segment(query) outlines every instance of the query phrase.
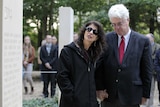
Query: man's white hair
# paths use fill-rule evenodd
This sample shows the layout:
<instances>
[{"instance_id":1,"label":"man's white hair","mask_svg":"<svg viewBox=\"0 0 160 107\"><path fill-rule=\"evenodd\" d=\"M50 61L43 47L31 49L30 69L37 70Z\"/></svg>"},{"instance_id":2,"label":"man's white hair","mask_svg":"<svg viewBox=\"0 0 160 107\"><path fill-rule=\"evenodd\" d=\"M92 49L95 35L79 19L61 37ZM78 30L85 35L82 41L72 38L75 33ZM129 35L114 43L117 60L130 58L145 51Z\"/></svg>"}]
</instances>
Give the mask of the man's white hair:
<instances>
[{"instance_id":1,"label":"man's white hair","mask_svg":"<svg viewBox=\"0 0 160 107\"><path fill-rule=\"evenodd\" d=\"M108 12L108 15L110 19L115 17L116 18L129 19L129 10L122 4L118 4L111 6L111 7Z\"/></svg>"}]
</instances>

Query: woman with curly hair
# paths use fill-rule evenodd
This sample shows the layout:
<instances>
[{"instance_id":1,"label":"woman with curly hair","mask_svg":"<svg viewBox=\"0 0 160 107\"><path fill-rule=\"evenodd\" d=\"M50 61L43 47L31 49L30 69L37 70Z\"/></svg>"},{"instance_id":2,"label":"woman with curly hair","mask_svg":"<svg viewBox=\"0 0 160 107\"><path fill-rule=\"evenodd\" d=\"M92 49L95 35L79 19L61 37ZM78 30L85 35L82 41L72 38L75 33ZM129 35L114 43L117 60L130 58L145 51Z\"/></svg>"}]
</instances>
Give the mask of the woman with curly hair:
<instances>
[{"instance_id":1,"label":"woman with curly hair","mask_svg":"<svg viewBox=\"0 0 160 107\"><path fill-rule=\"evenodd\" d=\"M78 39L70 44L65 46L64 47L61 51L60 57L59 58L59 62L57 78L58 84L61 91L60 107L98 107L98 103L96 97L96 89L94 76L95 72L96 62L99 57L103 51L105 46L105 36L104 31L102 26L99 22L95 21L91 21L87 23L86 23L79 32Z\"/></svg>"}]
</instances>

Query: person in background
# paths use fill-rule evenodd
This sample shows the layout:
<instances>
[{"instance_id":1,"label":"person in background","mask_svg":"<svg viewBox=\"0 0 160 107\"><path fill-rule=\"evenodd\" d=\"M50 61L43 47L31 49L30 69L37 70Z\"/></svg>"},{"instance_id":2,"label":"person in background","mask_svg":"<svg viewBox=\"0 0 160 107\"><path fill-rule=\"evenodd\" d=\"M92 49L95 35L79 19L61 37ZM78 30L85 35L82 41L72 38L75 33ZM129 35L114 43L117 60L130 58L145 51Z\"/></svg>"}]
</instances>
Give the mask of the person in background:
<instances>
[{"instance_id":1,"label":"person in background","mask_svg":"<svg viewBox=\"0 0 160 107\"><path fill-rule=\"evenodd\" d=\"M58 41L56 36L52 36L52 44L57 48L56 52L57 50L57 54L58 52ZM57 61L56 66L57 66L57 62L58 63ZM55 72L57 72L56 70ZM56 68L57 68L57 67L56 67Z\"/></svg>"},{"instance_id":2,"label":"person in background","mask_svg":"<svg viewBox=\"0 0 160 107\"><path fill-rule=\"evenodd\" d=\"M58 45L57 39L56 36L52 36L52 41L53 45Z\"/></svg>"},{"instance_id":3,"label":"person in background","mask_svg":"<svg viewBox=\"0 0 160 107\"><path fill-rule=\"evenodd\" d=\"M147 101L145 105L142 106L144 107L153 107L154 94L155 88L155 83L157 79L157 77L155 69L153 71L152 79L151 88L150 97ZM152 49L152 58L154 64L156 53L156 51L160 49L160 45L157 43L155 43L154 39L154 35L151 33L147 34L146 37L148 37L150 41Z\"/></svg>"},{"instance_id":4,"label":"person in background","mask_svg":"<svg viewBox=\"0 0 160 107\"><path fill-rule=\"evenodd\" d=\"M160 49L158 50L157 50L154 62L154 67L156 72L157 80L158 94L158 98L160 104L160 102ZM159 105L160 107L160 105L159 103L158 107Z\"/></svg>"},{"instance_id":5,"label":"person in background","mask_svg":"<svg viewBox=\"0 0 160 107\"><path fill-rule=\"evenodd\" d=\"M38 54L37 61L39 66L39 70L41 70L41 66L42 62L40 58L40 53L41 47L45 45L46 44L46 40L42 40L41 42L41 46L39 47L38 48L38 52L37 50Z\"/></svg>"},{"instance_id":6,"label":"person in background","mask_svg":"<svg viewBox=\"0 0 160 107\"><path fill-rule=\"evenodd\" d=\"M160 104L160 101L160 49L158 50L157 50L155 58L154 65L157 77L157 81L158 93L158 98ZM160 105L159 103L159 107Z\"/></svg>"},{"instance_id":7,"label":"person in background","mask_svg":"<svg viewBox=\"0 0 160 107\"><path fill-rule=\"evenodd\" d=\"M56 37L57 36L52 36L52 44L57 47L57 52L58 50L58 41ZM56 65L57 65L57 64L56 63Z\"/></svg>"},{"instance_id":8,"label":"person in background","mask_svg":"<svg viewBox=\"0 0 160 107\"><path fill-rule=\"evenodd\" d=\"M46 40L45 39L41 41L41 46L39 47L38 48L37 54L38 53L37 60L39 67L39 69L41 72L42 62L40 58L40 53L41 47L45 45L46 44ZM43 81L43 73L41 73L41 81Z\"/></svg>"},{"instance_id":9,"label":"person in background","mask_svg":"<svg viewBox=\"0 0 160 107\"><path fill-rule=\"evenodd\" d=\"M35 56L35 48L32 46L31 41L29 36L27 36L24 38L23 51L23 68L24 72L23 77L23 83L25 91L25 95L26 94L28 93L27 82L28 81L30 85L31 89L31 93L30 93L31 95L34 91L33 81L32 76L33 67L33 63Z\"/></svg>"},{"instance_id":10,"label":"person in background","mask_svg":"<svg viewBox=\"0 0 160 107\"><path fill-rule=\"evenodd\" d=\"M97 97L102 101L101 106L104 107L139 107L141 103L143 105L150 96L150 92L152 76L153 66L153 62L151 56L151 47L149 39L143 35L136 32L132 30L129 26L130 19L129 16L129 12L127 8L122 4L115 4L109 9L108 14L111 24L114 30L113 32L109 32L106 36L106 40L108 44L108 48L107 49L99 60L97 64L96 74L95 74L97 90Z\"/></svg>"},{"instance_id":11,"label":"person in background","mask_svg":"<svg viewBox=\"0 0 160 107\"><path fill-rule=\"evenodd\" d=\"M76 41L78 38L78 33L74 33L73 40L74 41Z\"/></svg>"},{"instance_id":12,"label":"person in background","mask_svg":"<svg viewBox=\"0 0 160 107\"><path fill-rule=\"evenodd\" d=\"M53 71L57 71L57 65L58 55L57 46L53 45L52 42L52 37L51 35L47 35L46 38L46 43L45 45L41 47L40 54L40 58L42 62L41 71L43 71L43 84L44 82L43 93L45 98L49 96L48 87L50 82L51 86L50 84L50 90L51 94L50 92L51 97L54 97L55 93L56 83L56 73Z\"/></svg>"},{"instance_id":13,"label":"person in background","mask_svg":"<svg viewBox=\"0 0 160 107\"><path fill-rule=\"evenodd\" d=\"M94 73L95 75L95 70L96 64L95 66L96 61L99 57L103 51L104 46L105 48L105 43L103 27L102 26L99 22L95 21L91 21L87 23L81 28L79 35L79 38L75 41L65 46L64 47L61 52L59 59L59 64L58 69L57 80L59 87L61 91L60 106L58 107L98 107L98 103L96 97L96 91Z\"/></svg>"}]
</instances>

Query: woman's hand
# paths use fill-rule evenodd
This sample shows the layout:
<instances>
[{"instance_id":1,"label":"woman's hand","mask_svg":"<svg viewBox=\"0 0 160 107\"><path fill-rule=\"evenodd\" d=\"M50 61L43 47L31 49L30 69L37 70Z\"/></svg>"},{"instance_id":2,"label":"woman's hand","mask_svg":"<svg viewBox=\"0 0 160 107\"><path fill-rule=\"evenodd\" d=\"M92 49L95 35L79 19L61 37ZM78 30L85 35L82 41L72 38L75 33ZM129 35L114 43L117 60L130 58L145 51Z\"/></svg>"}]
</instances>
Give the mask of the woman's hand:
<instances>
[{"instance_id":1,"label":"woman's hand","mask_svg":"<svg viewBox=\"0 0 160 107\"><path fill-rule=\"evenodd\" d=\"M97 92L96 90L97 98L101 101L102 101L106 98L108 98L108 92L107 94L106 90L98 90Z\"/></svg>"}]
</instances>

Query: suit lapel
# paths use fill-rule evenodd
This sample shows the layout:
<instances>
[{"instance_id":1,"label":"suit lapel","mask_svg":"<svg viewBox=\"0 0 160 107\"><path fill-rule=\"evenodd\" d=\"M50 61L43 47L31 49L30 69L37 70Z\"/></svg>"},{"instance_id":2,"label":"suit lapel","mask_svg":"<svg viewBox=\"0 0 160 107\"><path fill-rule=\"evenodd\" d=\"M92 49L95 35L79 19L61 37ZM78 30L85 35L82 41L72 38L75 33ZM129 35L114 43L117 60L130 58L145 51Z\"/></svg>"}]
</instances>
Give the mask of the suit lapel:
<instances>
[{"instance_id":1,"label":"suit lapel","mask_svg":"<svg viewBox=\"0 0 160 107\"><path fill-rule=\"evenodd\" d=\"M130 54L132 47L133 45L134 47L135 40L135 36L132 31L131 32L128 44L124 55L123 62L121 63L125 62L126 59L129 54L130 56Z\"/></svg>"},{"instance_id":2,"label":"suit lapel","mask_svg":"<svg viewBox=\"0 0 160 107\"><path fill-rule=\"evenodd\" d=\"M115 33L112 40L113 40L112 43L113 43L113 47L116 59L119 64L119 58L118 45L118 35ZM114 41L116 42L113 42Z\"/></svg>"},{"instance_id":3,"label":"suit lapel","mask_svg":"<svg viewBox=\"0 0 160 107\"><path fill-rule=\"evenodd\" d=\"M44 48L46 55L50 55L49 54L47 50L47 46L45 44L45 50Z\"/></svg>"},{"instance_id":4,"label":"suit lapel","mask_svg":"<svg viewBox=\"0 0 160 107\"><path fill-rule=\"evenodd\" d=\"M51 47L50 54L53 50L53 45L51 45Z\"/></svg>"}]
</instances>

